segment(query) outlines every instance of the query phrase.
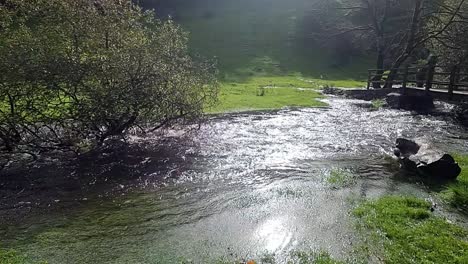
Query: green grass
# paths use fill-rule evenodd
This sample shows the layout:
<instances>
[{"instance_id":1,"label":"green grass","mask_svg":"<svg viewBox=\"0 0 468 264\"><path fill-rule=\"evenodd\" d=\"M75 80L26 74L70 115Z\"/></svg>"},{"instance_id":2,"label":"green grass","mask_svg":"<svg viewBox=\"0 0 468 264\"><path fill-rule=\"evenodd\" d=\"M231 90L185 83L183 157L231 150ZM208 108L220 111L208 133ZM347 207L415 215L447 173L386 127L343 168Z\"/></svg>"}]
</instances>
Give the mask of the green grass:
<instances>
[{"instance_id":1,"label":"green grass","mask_svg":"<svg viewBox=\"0 0 468 264\"><path fill-rule=\"evenodd\" d=\"M287 263L290 264L338 264L345 263L334 259L326 252L312 252L294 251L296 252L292 252L290 258Z\"/></svg>"},{"instance_id":2,"label":"green grass","mask_svg":"<svg viewBox=\"0 0 468 264\"><path fill-rule=\"evenodd\" d=\"M23 256L22 256L15 251L11 250L5 250L0 248L0 264L21 264L32 263L36 263L38 262L33 262L26 260L27 259ZM40 262L37 264L47 264L47 262Z\"/></svg>"},{"instance_id":3,"label":"green grass","mask_svg":"<svg viewBox=\"0 0 468 264\"><path fill-rule=\"evenodd\" d=\"M333 188L341 188L346 187L352 185L356 183L356 177L350 172L346 170L342 169L334 169L330 171L330 173L326 179L327 183Z\"/></svg>"},{"instance_id":4,"label":"green grass","mask_svg":"<svg viewBox=\"0 0 468 264\"><path fill-rule=\"evenodd\" d=\"M386 102L384 100L380 99L376 99L371 102L371 109L377 110L385 106Z\"/></svg>"},{"instance_id":5,"label":"green grass","mask_svg":"<svg viewBox=\"0 0 468 264\"><path fill-rule=\"evenodd\" d=\"M445 191L442 192L443 198L447 201L453 206L461 210L463 213L468 214L468 155L462 155L454 155L455 160L457 161L459 165L462 169L462 171L458 178L456 182L450 184Z\"/></svg>"},{"instance_id":6,"label":"green grass","mask_svg":"<svg viewBox=\"0 0 468 264\"><path fill-rule=\"evenodd\" d=\"M359 226L365 230L370 231L371 235L367 243L373 255L377 254L379 259L383 259L383 263L393 263L397 264L414 263L422 264L427 263L468 263L468 232L464 229L448 222L443 218L434 216L430 211L430 203L420 199L412 197L387 196L374 201L369 201L362 204L355 209L353 213L359 220ZM382 245L382 249L375 245Z\"/></svg>"},{"instance_id":7,"label":"green grass","mask_svg":"<svg viewBox=\"0 0 468 264\"><path fill-rule=\"evenodd\" d=\"M264 76L257 76L249 78L244 81L234 81L230 82L226 81L222 82L220 90L219 100L219 104L214 107L206 109L206 113L216 113L246 111L257 110L280 109L287 106L294 107L321 107L328 106L323 102L317 100L324 97L316 90L325 86L334 86L355 87L358 82L351 80L342 80L332 81L317 79L304 78L299 75L288 75L286 76L276 76L272 77Z\"/></svg>"},{"instance_id":8,"label":"green grass","mask_svg":"<svg viewBox=\"0 0 468 264\"><path fill-rule=\"evenodd\" d=\"M8 250L4 250L0 249L0 263L3 264L20 264L25 263L25 259L21 256L20 256L14 251Z\"/></svg>"}]
</instances>

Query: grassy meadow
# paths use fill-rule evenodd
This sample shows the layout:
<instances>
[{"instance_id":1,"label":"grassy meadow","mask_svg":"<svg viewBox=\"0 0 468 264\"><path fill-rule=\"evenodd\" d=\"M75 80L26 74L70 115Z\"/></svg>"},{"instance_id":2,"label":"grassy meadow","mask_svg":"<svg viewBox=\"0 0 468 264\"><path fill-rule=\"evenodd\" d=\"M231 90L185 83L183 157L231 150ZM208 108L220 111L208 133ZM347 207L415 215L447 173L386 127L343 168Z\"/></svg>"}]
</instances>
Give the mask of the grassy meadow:
<instances>
[{"instance_id":1,"label":"grassy meadow","mask_svg":"<svg viewBox=\"0 0 468 264\"><path fill-rule=\"evenodd\" d=\"M221 82L219 98L219 102L216 106L206 109L206 112L211 113L236 112L258 110L279 109L285 107L323 107L328 105L318 100L324 96L317 90L326 86L351 87L359 87L364 83L352 80L339 80L331 81L319 79L306 78L296 75L289 75L287 76L271 76L273 77L262 76L250 77L245 80L236 82L226 80Z\"/></svg>"},{"instance_id":2,"label":"grassy meadow","mask_svg":"<svg viewBox=\"0 0 468 264\"><path fill-rule=\"evenodd\" d=\"M322 42L321 38L310 38L310 20L314 15L313 11L315 7L313 2L302 0L281 1L277 0L273 2L241 0L237 1L219 1L201 0L191 4L178 0L173 3L173 9L162 10L163 16L169 14L190 33L190 48L192 53L215 59L218 65L221 85L219 105L205 110L209 113L215 113L275 109L286 107L322 107L327 105L317 100L323 97L316 91L300 90L296 88L318 89L325 86L352 88L365 87L364 81L367 77L367 68L374 63L372 54L337 54L336 49ZM275 87L265 89L264 94L258 91L264 87Z\"/></svg>"}]
</instances>

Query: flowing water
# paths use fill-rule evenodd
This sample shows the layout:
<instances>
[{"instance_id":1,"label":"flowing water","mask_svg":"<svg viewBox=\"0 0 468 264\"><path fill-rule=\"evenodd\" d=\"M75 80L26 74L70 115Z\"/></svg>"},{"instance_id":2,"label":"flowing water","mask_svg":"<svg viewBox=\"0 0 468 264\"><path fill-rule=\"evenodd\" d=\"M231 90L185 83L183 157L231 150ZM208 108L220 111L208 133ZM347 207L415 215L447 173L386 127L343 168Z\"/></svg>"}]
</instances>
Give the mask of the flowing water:
<instances>
[{"instance_id":1,"label":"flowing water","mask_svg":"<svg viewBox=\"0 0 468 264\"><path fill-rule=\"evenodd\" d=\"M171 134L162 140L149 137L143 138L134 137L124 158L116 159L112 153L88 160L71 169L49 168L46 173L67 173L84 187L77 189L72 187L57 191L49 190L51 209L42 209L16 222L5 222L0 225L0 242L3 246L15 248L32 258L46 260L50 263L177 263L184 260L205 263L223 258L242 259L272 254L281 263L292 250L324 250L339 258L344 258L357 242L350 211L358 200L389 194L410 194L426 198L431 196L429 190L422 185L395 178L395 162L391 157L392 145L397 137L414 138L426 147L446 152L468 152L467 132L441 117L421 116L404 111L390 110L372 111L355 105L361 101L331 98L327 100L331 107L322 109L288 109L272 112L239 113L212 117L189 136ZM327 179L334 172L342 170L358 177L346 186L334 186ZM2 214L15 209L3 209Z\"/></svg>"}]
</instances>

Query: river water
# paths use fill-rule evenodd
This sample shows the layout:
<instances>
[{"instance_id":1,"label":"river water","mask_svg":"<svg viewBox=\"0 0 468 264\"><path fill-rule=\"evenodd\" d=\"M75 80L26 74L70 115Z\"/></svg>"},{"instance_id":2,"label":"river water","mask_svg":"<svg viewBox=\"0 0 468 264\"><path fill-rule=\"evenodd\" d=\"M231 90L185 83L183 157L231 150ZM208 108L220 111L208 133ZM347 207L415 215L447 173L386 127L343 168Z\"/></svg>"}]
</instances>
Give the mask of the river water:
<instances>
[{"instance_id":1,"label":"river water","mask_svg":"<svg viewBox=\"0 0 468 264\"><path fill-rule=\"evenodd\" d=\"M190 260L196 263L206 263L221 259L250 259L269 254L282 263L293 250L324 250L339 258L344 258L357 242L350 212L355 204L364 198L373 198L388 194L408 194L431 198L430 190L422 185L394 177L397 167L391 156L392 146L397 137L413 138L426 147L445 152L468 152L467 132L442 117L421 116L405 111L383 109L375 111L357 106L364 101L328 98L329 108L317 109L285 109L277 111L231 114L211 117L197 130L185 135L174 132L168 134L163 140L150 137L132 137L130 145L132 149L125 152L125 158L115 159L115 152L85 161L65 170L49 165L48 173L67 173L84 188L64 188L50 194L51 209L42 209L17 221L0 223L0 246L17 249L32 259L47 260L50 264L61 263L177 263ZM350 185L335 187L326 179L337 170L356 177Z\"/></svg>"}]
</instances>

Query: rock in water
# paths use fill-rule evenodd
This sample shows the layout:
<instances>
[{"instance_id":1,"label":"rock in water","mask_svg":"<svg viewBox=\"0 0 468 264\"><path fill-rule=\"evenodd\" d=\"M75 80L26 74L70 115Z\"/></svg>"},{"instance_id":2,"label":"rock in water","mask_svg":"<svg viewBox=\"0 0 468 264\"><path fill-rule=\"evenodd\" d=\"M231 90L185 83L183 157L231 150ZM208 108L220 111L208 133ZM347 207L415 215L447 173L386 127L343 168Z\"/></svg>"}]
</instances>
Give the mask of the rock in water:
<instances>
[{"instance_id":1,"label":"rock in water","mask_svg":"<svg viewBox=\"0 0 468 264\"><path fill-rule=\"evenodd\" d=\"M422 165L418 166L418 171L425 176L433 178L448 180L453 180L457 178L461 172L461 169L452 156L445 154L442 158L432 163L426 165Z\"/></svg>"},{"instance_id":2,"label":"rock in water","mask_svg":"<svg viewBox=\"0 0 468 264\"><path fill-rule=\"evenodd\" d=\"M420 148L420 146L416 143L410 140L409 140L402 138L398 138L396 141L396 149L394 150L394 154L398 157L409 157L418 153Z\"/></svg>"},{"instance_id":3,"label":"rock in water","mask_svg":"<svg viewBox=\"0 0 468 264\"><path fill-rule=\"evenodd\" d=\"M399 159L402 170L407 174L416 174L427 179L436 180L453 180L457 178L461 172L461 169L452 156L445 154L440 159L436 159L443 153L428 150L426 145L423 145L423 149L421 150L421 154L417 154L420 152L421 146L410 140L402 138L398 138L396 141L396 148L394 149L394 153Z\"/></svg>"},{"instance_id":4,"label":"rock in water","mask_svg":"<svg viewBox=\"0 0 468 264\"><path fill-rule=\"evenodd\" d=\"M411 111L416 111L422 113L428 113L435 108L433 99L431 96L423 95L404 95L397 93L388 94L386 99L387 105L391 107L391 108L408 110Z\"/></svg>"}]
</instances>

